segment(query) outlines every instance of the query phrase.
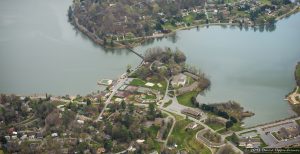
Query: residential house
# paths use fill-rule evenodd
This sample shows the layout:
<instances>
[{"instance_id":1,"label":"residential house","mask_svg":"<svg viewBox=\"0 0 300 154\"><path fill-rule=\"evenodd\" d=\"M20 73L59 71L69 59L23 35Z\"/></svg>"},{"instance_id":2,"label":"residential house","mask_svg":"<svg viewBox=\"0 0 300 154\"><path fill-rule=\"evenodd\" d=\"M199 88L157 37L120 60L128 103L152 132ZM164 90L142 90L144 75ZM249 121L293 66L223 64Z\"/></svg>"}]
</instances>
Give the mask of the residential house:
<instances>
[{"instance_id":1,"label":"residential house","mask_svg":"<svg viewBox=\"0 0 300 154\"><path fill-rule=\"evenodd\" d=\"M279 137L283 139L286 139L295 137L300 135L300 126L294 126L292 127L287 127L289 128L282 127L278 132Z\"/></svg>"},{"instance_id":2,"label":"residential house","mask_svg":"<svg viewBox=\"0 0 300 154\"><path fill-rule=\"evenodd\" d=\"M80 124L84 124L84 121L82 120L77 120L77 123Z\"/></svg>"},{"instance_id":3,"label":"residential house","mask_svg":"<svg viewBox=\"0 0 300 154\"><path fill-rule=\"evenodd\" d=\"M124 98L128 96L130 94L128 92L124 91L117 91L115 95L117 97Z\"/></svg>"},{"instance_id":4,"label":"residential house","mask_svg":"<svg viewBox=\"0 0 300 154\"><path fill-rule=\"evenodd\" d=\"M239 141L239 145L240 147L251 148L257 148L259 147L261 143L260 138L240 138Z\"/></svg>"},{"instance_id":5,"label":"residential house","mask_svg":"<svg viewBox=\"0 0 300 154\"><path fill-rule=\"evenodd\" d=\"M52 133L51 135L54 139L54 137L58 137L58 133Z\"/></svg>"},{"instance_id":6,"label":"residential house","mask_svg":"<svg viewBox=\"0 0 300 154\"><path fill-rule=\"evenodd\" d=\"M193 117L194 118L199 119L203 114L203 112L199 109L186 108L181 111L181 112L186 115L189 116Z\"/></svg>"},{"instance_id":7,"label":"residential house","mask_svg":"<svg viewBox=\"0 0 300 154\"><path fill-rule=\"evenodd\" d=\"M139 87L135 86L127 86L125 90L126 91L131 92L129 93L133 93L137 91Z\"/></svg>"},{"instance_id":8,"label":"residential house","mask_svg":"<svg viewBox=\"0 0 300 154\"><path fill-rule=\"evenodd\" d=\"M187 80L187 76L181 73L173 77L172 81L171 82L171 83L173 87L184 86L185 85Z\"/></svg>"}]
</instances>

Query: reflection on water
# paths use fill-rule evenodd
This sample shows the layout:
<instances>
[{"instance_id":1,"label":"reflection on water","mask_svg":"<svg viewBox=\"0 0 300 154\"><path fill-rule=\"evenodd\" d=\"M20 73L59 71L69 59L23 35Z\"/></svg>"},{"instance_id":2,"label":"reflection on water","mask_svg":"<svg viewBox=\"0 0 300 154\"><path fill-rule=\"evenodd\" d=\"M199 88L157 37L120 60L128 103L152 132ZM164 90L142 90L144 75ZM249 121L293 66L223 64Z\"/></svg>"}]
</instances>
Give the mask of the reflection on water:
<instances>
[{"instance_id":1,"label":"reflection on water","mask_svg":"<svg viewBox=\"0 0 300 154\"><path fill-rule=\"evenodd\" d=\"M288 104L284 99L285 95L294 88L295 84L293 73L295 64L300 60L300 46L298 42L300 39L300 32L298 28L300 24L300 13L287 20L285 19L276 23L276 25L256 27L255 28L249 27L248 28L235 26L215 26L203 27L187 30L177 32L174 38L160 39L152 41L151 44L144 44L144 46L135 48L140 51L142 51L150 47L158 46L163 47L179 48L185 52L187 56L188 63L200 68L208 75L212 82L211 88L203 95L198 95L198 100L202 103L212 103L225 102L230 100L234 100L242 104L245 109L255 112L255 117L244 119L247 126L288 117L294 114ZM271 107L273 111L266 111Z\"/></svg>"},{"instance_id":2,"label":"reflection on water","mask_svg":"<svg viewBox=\"0 0 300 154\"><path fill-rule=\"evenodd\" d=\"M71 0L28 0L24 1L12 0L1 0L0 5L0 70L1 74L0 81L0 93L9 93L26 94L46 92L52 94L66 95L85 94L99 89L96 84L97 80L105 78L116 78L126 70L126 66L130 64L134 67L142 60L127 50L119 49L105 49L95 44L68 23L66 13ZM210 78L212 82L211 89L197 99L204 103L213 103L234 100L241 103L246 109L257 113L254 117L245 120L246 124L250 125L287 117L292 114L288 105L283 99L285 95L291 91L295 84L293 73L295 64L300 58L300 33L299 29L300 21L300 13L289 18L278 22L276 26L251 28L228 26L216 26L202 27L180 31L167 38L160 38L148 40L141 46L134 48L135 51L142 53L147 49L154 46L178 48L185 52L189 63L202 69ZM272 111L265 112L271 107Z\"/></svg>"}]
</instances>

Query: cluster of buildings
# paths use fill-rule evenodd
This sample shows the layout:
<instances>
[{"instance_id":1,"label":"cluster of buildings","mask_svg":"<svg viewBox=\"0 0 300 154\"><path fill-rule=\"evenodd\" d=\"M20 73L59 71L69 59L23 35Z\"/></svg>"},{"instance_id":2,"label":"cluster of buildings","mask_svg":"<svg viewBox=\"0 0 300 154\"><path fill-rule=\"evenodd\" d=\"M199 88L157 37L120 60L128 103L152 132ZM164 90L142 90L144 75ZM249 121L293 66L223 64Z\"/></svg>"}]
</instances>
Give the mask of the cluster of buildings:
<instances>
[{"instance_id":1,"label":"cluster of buildings","mask_svg":"<svg viewBox=\"0 0 300 154\"><path fill-rule=\"evenodd\" d=\"M5 137L7 141L22 140L26 140L35 141L42 140L44 137L42 133L38 131L30 131L24 132L20 131L16 131L14 127L7 129L7 135L3 137Z\"/></svg>"},{"instance_id":2,"label":"cluster of buildings","mask_svg":"<svg viewBox=\"0 0 300 154\"><path fill-rule=\"evenodd\" d=\"M137 103L149 103L156 102L157 99L159 99L159 91L155 90L149 87L153 87L155 83L151 83L149 82L145 84L145 88L144 86L138 86L128 85L126 84L120 87L114 96L115 97L117 97L113 100L116 102L128 101L127 100L133 101Z\"/></svg>"},{"instance_id":3,"label":"cluster of buildings","mask_svg":"<svg viewBox=\"0 0 300 154\"><path fill-rule=\"evenodd\" d=\"M285 127L280 128L280 130L276 133L279 135L277 135L280 139L284 140L287 139L294 138L300 135L300 127L298 124L297 126Z\"/></svg>"},{"instance_id":4,"label":"cluster of buildings","mask_svg":"<svg viewBox=\"0 0 300 154\"><path fill-rule=\"evenodd\" d=\"M261 144L261 142L260 138L253 138L247 137L249 138L240 138L239 141L239 145L240 147L251 148L259 148Z\"/></svg>"},{"instance_id":5,"label":"cluster of buildings","mask_svg":"<svg viewBox=\"0 0 300 154\"><path fill-rule=\"evenodd\" d=\"M117 91L112 99L112 102L119 103L123 101L128 102L128 101L136 103L144 103L144 104L156 102L162 98L159 91L155 89L163 87L161 83L156 83L148 82L138 86L139 85L132 84L133 80L140 80L138 79L128 78L124 84L119 88L118 87ZM102 91L95 95L95 99L100 99L105 101L111 94L112 88L113 90L115 83L116 85L116 81L112 80L105 79L105 81L110 81L108 85L103 83L104 80L100 80L102 81L97 84L102 85L108 86L107 90Z\"/></svg>"},{"instance_id":6,"label":"cluster of buildings","mask_svg":"<svg viewBox=\"0 0 300 154\"><path fill-rule=\"evenodd\" d=\"M254 22L251 20L249 16L251 11L253 12L257 11L261 14L263 14L269 16L276 16L275 12L279 9L281 9L280 6L272 4L265 5L260 2L262 1L256 0L244 0L231 3L223 4L218 4L217 1L209 0L208 0L206 5L204 6L197 6L187 9L182 9L181 12L181 16L183 17L187 16L192 13L201 14L205 14L207 19L212 23L226 22L227 23L242 23L245 25L250 26L254 26ZM184 23L175 23L178 27ZM294 3L294 0L290 2ZM237 12L241 12L242 13L237 13ZM247 16L245 15L248 14Z\"/></svg>"}]
</instances>

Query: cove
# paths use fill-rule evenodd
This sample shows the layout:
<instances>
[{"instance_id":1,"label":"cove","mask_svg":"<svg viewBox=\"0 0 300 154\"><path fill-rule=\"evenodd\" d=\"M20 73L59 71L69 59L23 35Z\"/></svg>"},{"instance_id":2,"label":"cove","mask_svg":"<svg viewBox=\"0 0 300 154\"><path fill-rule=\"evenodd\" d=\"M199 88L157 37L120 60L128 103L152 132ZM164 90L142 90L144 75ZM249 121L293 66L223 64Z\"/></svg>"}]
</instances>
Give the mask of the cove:
<instances>
[{"instance_id":1,"label":"cove","mask_svg":"<svg viewBox=\"0 0 300 154\"><path fill-rule=\"evenodd\" d=\"M124 72L128 64L135 66L139 64L140 60L137 56L126 50L106 50L94 44L86 37L77 31L73 27L67 20L67 10L72 0L29 0L25 1L9 0L1 0L0 6L0 93L32 94L37 93L48 93L56 95L66 95L87 94L100 88L96 84L97 80L104 78L116 78ZM203 95L198 95L198 100L203 103L213 103L234 100L240 103L248 110L255 112L256 116L245 119L245 125L249 126L288 117L293 114L287 102L283 100L285 95L293 89L295 84L293 75L294 67L300 58L300 15L299 13L276 23L276 28L272 31L248 30L230 27L213 26L196 29L178 31L175 36L151 41L133 50L143 53L147 48L159 46L164 47L178 48L185 52L187 56L188 63L199 68L208 75L212 82L211 89Z\"/></svg>"}]
</instances>

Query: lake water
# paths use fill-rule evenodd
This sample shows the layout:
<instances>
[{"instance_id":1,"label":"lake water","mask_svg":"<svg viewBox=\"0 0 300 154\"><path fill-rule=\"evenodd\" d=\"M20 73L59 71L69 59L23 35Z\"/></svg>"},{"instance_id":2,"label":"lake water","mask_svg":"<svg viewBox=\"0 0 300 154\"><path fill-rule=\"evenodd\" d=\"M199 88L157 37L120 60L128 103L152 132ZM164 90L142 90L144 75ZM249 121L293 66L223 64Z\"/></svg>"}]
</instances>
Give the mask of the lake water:
<instances>
[{"instance_id":1,"label":"lake water","mask_svg":"<svg viewBox=\"0 0 300 154\"><path fill-rule=\"evenodd\" d=\"M48 93L57 95L72 94L85 94L98 89L96 81L103 78L116 78L125 71L127 64L135 66L141 61L138 57L126 50L106 51L92 42L74 29L67 21L66 12L72 0L28 0L24 1L12 0L0 0L0 93L15 93L19 94ZM293 73L295 64L300 60L300 13L277 22L275 31L269 32L264 32L249 30L241 30L237 28L223 28L219 26L211 26L207 28L194 29L177 32L177 36L156 40L134 49L142 54L147 48L156 46L178 48L186 53L189 63L198 67L209 76L212 82L211 90L204 95L198 97L199 101L206 103L224 102L230 100L234 100L242 104L247 110L254 111L256 115L252 118L247 118L245 122L247 126L291 116L293 114L287 102L283 100L285 95L293 89L295 84Z\"/></svg>"}]
</instances>

